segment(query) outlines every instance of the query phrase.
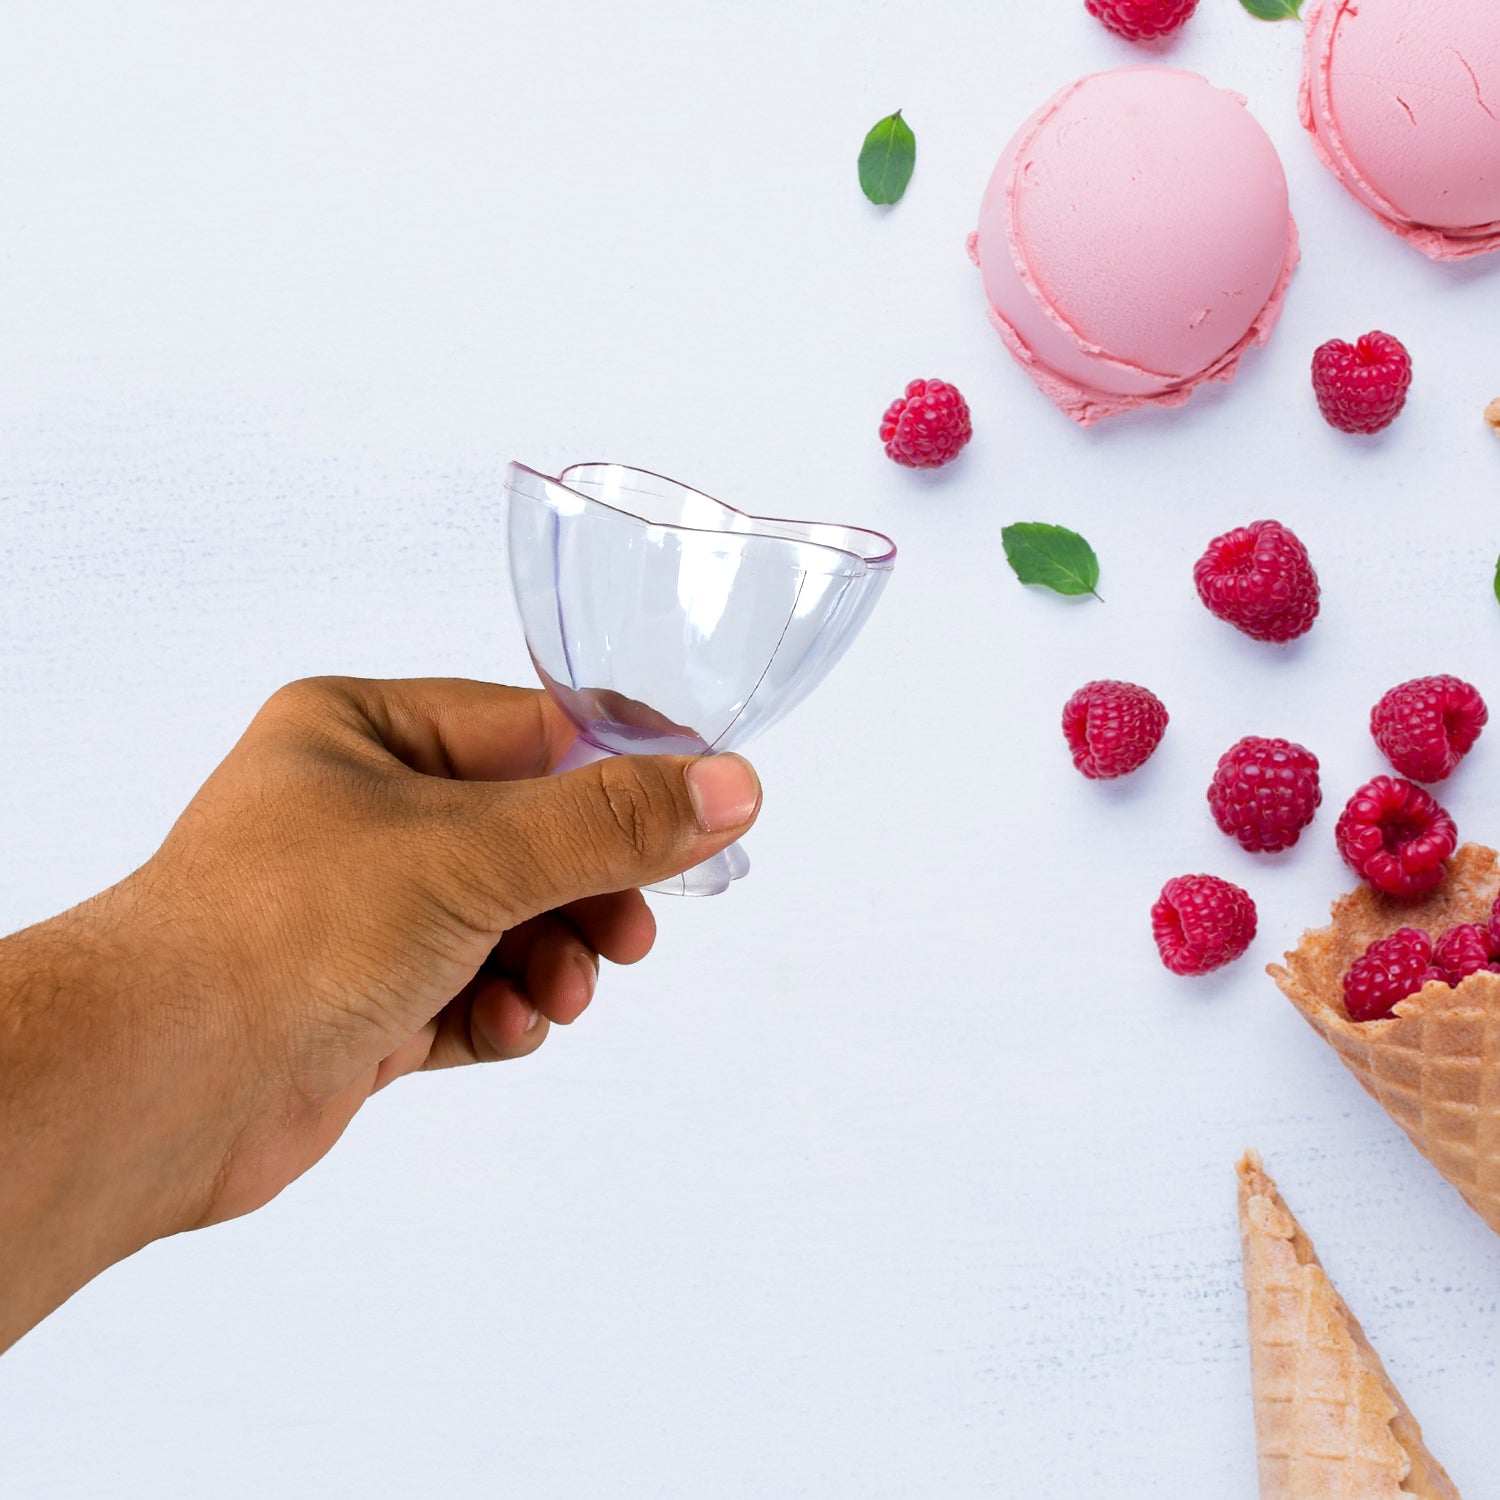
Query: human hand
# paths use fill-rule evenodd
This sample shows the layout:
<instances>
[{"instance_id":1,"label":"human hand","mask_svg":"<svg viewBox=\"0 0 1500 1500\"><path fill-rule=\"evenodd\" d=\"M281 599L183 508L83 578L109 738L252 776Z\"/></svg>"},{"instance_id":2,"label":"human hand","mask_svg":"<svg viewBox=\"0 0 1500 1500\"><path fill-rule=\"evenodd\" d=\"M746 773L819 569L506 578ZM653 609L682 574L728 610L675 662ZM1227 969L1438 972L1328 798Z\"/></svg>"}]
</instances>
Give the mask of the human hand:
<instances>
[{"instance_id":1,"label":"human hand","mask_svg":"<svg viewBox=\"0 0 1500 1500\"><path fill-rule=\"evenodd\" d=\"M156 855L118 886L51 923L9 940L13 959L66 971L56 990L62 1006L103 967L114 977L109 1007L92 1006L83 1054L56 1045L56 1078L94 1069L99 1086L81 1091L101 1118L99 1136L82 1135L99 1188L76 1183L74 1211L97 1213L103 1188L118 1222L42 1314L110 1261L156 1236L237 1216L263 1204L325 1154L372 1092L412 1070L525 1056L590 1003L601 958L632 964L652 948L655 921L637 887L678 873L728 846L759 812L759 781L740 757L618 757L552 777L575 732L543 693L462 681L372 682L329 678L297 683L276 693L189 805ZM33 1153L27 1172L45 1183Z\"/></svg>"}]
</instances>

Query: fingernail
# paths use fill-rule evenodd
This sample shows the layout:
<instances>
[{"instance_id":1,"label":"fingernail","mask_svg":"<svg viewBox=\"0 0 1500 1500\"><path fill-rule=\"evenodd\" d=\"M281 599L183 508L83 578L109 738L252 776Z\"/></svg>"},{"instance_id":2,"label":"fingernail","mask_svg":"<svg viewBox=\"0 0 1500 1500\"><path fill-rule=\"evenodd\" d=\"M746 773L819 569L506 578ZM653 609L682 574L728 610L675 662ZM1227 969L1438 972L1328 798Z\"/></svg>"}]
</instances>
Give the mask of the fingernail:
<instances>
[{"instance_id":1,"label":"fingernail","mask_svg":"<svg viewBox=\"0 0 1500 1500\"><path fill-rule=\"evenodd\" d=\"M531 1008L523 1032L528 1033L535 1029L540 1019L540 1012L534 1007Z\"/></svg>"},{"instance_id":2,"label":"fingernail","mask_svg":"<svg viewBox=\"0 0 1500 1500\"><path fill-rule=\"evenodd\" d=\"M690 796L701 827L705 833L713 834L742 825L752 817L760 801L760 783L749 763L736 754L720 754L701 758L689 766L686 774Z\"/></svg>"},{"instance_id":3,"label":"fingernail","mask_svg":"<svg viewBox=\"0 0 1500 1500\"><path fill-rule=\"evenodd\" d=\"M586 1004L592 999L598 980L598 970L596 966L596 962L591 955L585 952L579 952L576 956L577 965L584 977L584 999Z\"/></svg>"}]
</instances>

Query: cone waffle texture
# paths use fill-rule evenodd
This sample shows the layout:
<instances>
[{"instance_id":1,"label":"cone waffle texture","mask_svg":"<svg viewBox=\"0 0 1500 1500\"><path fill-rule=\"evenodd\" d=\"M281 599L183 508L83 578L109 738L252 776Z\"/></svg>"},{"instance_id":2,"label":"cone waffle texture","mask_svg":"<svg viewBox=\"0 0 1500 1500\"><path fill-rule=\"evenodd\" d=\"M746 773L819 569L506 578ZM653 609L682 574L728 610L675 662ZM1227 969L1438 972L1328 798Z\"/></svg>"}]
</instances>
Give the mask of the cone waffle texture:
<instances>
[{"instance_id":1,"label":"cone waffle texture","mask_svg":"<svg viewBox=\"0 0 1500 1500\"><path fill-rule=\"evenodd\" d=\"M1390 1020L1351 1023L1343 1007L1342 975L1372 942L1405 925L1426 930L1435 938L1453 924L1487 921L1500 884L1500 863L1494 850L1467 844L1455 854L1441 887L1419 902L1400 902L1363 886L1334 903L1331 926L1305 933L1297 948L1268 971L1312 1026L1330 1043L1365 1088L1384 1106L1418 1148L1498 1233L1500 1229L1500 974L1481 971L1453 988L1435 982L1397 1005Z\"/></svg>"},{"instance_id":2,"label":"cone waffle texture","mask_svg":"<svg viewBox=\"0 0 1500 1500\"><path fill-rule=\"evenodd\" d=\"M1458 1500L1458 1491L1424 1445L1421 1431L1359 1326L1326 1275L1311 1244L1252 1151L1238 1164L1240 1222L1249 1323L1261 1500L1400 1500L1404 1497Z\"/></svg>"}]
</instances>

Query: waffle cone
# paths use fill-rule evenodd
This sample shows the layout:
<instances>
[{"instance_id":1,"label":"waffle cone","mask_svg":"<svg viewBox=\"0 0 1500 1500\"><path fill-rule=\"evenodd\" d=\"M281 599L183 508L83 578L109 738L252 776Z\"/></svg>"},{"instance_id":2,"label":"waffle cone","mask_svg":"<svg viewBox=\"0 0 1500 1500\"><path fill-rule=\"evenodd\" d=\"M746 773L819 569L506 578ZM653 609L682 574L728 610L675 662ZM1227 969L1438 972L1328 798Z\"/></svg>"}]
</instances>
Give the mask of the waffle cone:
<instances>
[{"instance_id":1,"label":"waffle cone","mask_svg":"<svg viewBox=\"0 0 1500 1500\"><path fill-rule=\"evenodd\" d=\"M1500 973L1478 972L1453 989L1435 982L1396 1006L1391 1019L1364 1023L1350 1022L1343 1006L1342 975L1370 943L1405 925L1425 929L1434 936L1456 923L1487 922L1500 882L1500 862L1494 850L1467 844L1456 853L1441 887L1419 902L1400 902L1363 886L1333 904L1331 926L1306 933L1283 967L1272 965L1268 971L1314 1029L1336 1050L1348 1068L1399 1124L1415 1145L1495 1231L1500 1232Z\"/></svg>"},{"instance_id":2,"label":"waffle cone","mask_svg":"<svg viewBox=\"0 0 1500 1500\"><path fill-rule=\"evenodd\" d=\"M1252 1151L1239 1164L1239 1207L1249 1325L1261 1500L1459 1500L1457 1489L1423 1443L1421 1431L1361 1329L1324 1271L1311 1244Z\"/></svg>"}]
</instances>

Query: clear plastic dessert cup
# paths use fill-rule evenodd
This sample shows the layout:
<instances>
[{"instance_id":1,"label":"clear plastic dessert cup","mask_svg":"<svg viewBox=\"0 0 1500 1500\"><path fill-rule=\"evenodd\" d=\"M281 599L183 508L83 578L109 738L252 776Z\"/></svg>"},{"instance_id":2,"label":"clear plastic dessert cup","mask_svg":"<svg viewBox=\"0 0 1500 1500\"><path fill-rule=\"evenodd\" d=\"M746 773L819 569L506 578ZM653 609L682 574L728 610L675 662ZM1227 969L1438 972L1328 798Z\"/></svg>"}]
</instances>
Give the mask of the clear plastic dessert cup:
<instances>
[{"instance_id":1,"label":"clear plastic dessert cup","mask_svg":"<svg viewBox=\"0 0 1500 1500\"><path fill-rule=\"evenodd\" d=\"M618 464L581 463L552 478L513 462L505 476L510 574L528 648L543 686L579 729L578 739L559 771L614 754L702 754L741 749L809 694L842 656L873 610L895 563L896 547L880 533L842 525L754 517L670 479ZM738 844L653 890L688 895L716 895L749 870L748 858Z\"/></svg>"}]
</instances>

